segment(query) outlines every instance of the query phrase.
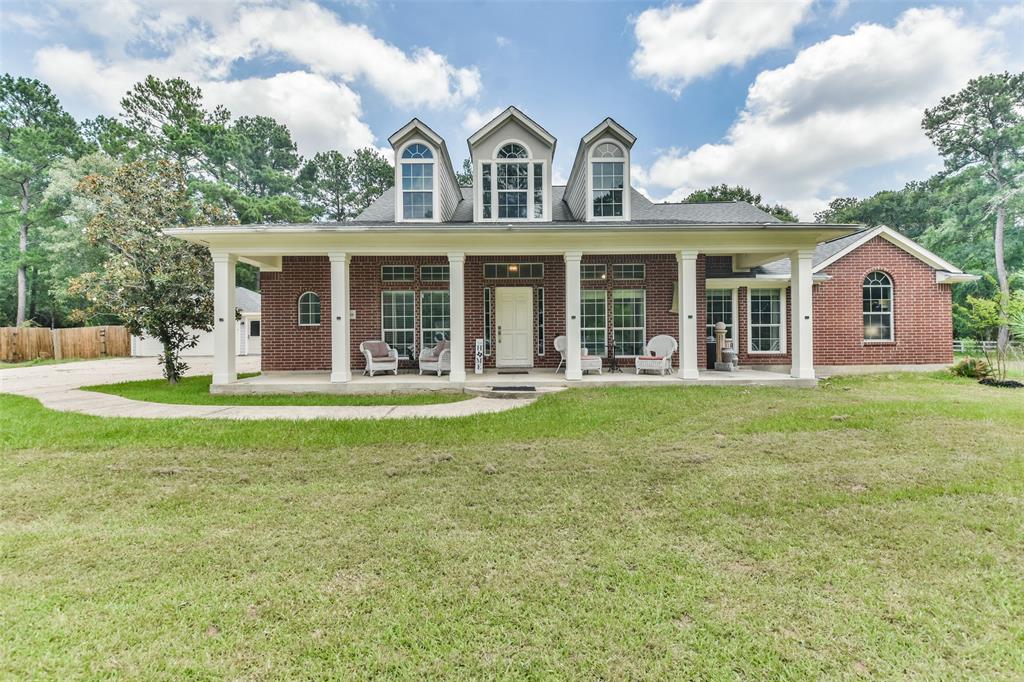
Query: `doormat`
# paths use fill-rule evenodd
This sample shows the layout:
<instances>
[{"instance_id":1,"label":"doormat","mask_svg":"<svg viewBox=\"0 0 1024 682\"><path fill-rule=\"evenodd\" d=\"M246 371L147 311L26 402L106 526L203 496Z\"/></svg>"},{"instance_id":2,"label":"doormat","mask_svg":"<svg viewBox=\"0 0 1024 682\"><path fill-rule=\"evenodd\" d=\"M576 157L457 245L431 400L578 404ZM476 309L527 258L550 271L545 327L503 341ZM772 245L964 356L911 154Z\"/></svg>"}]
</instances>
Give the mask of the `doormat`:
<instances>
[{"instance_id":1,"label":"doormat","mask_svg":"<svg viewBox=\"0 0 1024 682\"><path fill-rule=\"evenodd\" d=\"M498 373L500 375L518 375L529 374L529 370L499 370Z\"/></svg>"},{"instance_id":2,"label":"doormat","mask_svg":"<svg viewBox=\"0 0 1024 682\"><path fill-rule=\"evenodd\" d=\"M499 392L503 391L516 392L532 391L536 391L536 388L533 386L492 386L490 390Z\"/></svg>"}]
</instances>

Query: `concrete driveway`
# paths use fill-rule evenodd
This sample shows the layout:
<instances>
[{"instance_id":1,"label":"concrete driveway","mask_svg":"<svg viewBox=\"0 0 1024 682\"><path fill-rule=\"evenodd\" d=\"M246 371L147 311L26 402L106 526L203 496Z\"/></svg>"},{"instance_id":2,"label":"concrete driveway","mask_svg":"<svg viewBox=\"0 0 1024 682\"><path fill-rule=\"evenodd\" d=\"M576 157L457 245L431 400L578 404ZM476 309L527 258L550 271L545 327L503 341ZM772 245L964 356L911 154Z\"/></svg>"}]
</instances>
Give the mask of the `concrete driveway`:
<instances>
[{"instance_id":1,"label":"concrete driveway","mask_svg":"<svg viewBox=\"0 0 1024 682\"><path fill-rule=\"evenodd\" d=\"M20 368L0 369L0 393L8 393L37 399L48 409L106 417L231 419L240 420L267 419L300 420L323 419L368 419L447 418L501 412L530 404L534 399L500 399L476 398L458 402L427 405L389 406L276 406L179 405L138 401L108 394L79 390L82 386L161 378L161 370L155 358L116 358ZM188 357L189 375L211 374L213 361L211 357ZM259 372L259 357L238 357L238 372Z\"/></svg>"}]
</instances>

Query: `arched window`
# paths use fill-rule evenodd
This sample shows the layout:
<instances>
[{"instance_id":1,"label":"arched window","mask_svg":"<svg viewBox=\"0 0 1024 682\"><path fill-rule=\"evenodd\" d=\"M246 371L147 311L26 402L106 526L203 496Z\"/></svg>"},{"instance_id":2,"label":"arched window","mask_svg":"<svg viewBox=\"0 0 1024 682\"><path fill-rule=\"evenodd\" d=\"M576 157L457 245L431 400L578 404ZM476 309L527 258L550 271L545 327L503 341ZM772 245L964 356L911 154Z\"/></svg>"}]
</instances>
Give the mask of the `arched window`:
<instances>
[{"instance_id":1,"label":"arched window","mask_svg":"<svg viewBox=\"0 0 1024 682\"><path fill-rule=\"evenodd\" d=\"M408 145L402 152L401 163L402 220L433 220L434 212L434 156L430 147L418 142Z\"/></svg>"},{"instance_id":2,"label":"arched window","mask_svg":"<svg viewBox=\"0 0 1024 682\"><path fill-rule=\"evenodd\" d=\"M298 304L298 321L300 326L315 326L320 324L321 318L321 307L319 295L313 292L305 292L299 297Z\"/></svg>"},{"instance_id":3,"label":"arched window","mask_svg":"<svg viewBox=\"0 0 1024 682\"><path fill-rule=\"evenodd\" d=\"M893 307L892 302L893 286L891 278L883 272L876 271L868 274L865 278L863 284L863 313L864 339L868 341L891 341L893 337Z\"/></svg>"},{"instance_id":4,"label":"arched window","mask_svg":"<svg viewBox=\"0 0 1024 682\"><path fill-rule=\"evenodd\" d=\"M508 143L510 144L503 145L498 152L497 157L500 159L525 159L530 157L525 147L517 143Z\"/></svg>"},{"instance_id":5,"label":"arched window","mask_svg":"<svg viewBox=\"0 0 1024 682\"><path fill-rule=\"evenodd\" d=\"M591 154L591 181L591 194L592 214L594 218L619 218L624 216L624 197L625 155L621 147L611 142L604 142L595 146Z\"/></svg>"}]
</instances>

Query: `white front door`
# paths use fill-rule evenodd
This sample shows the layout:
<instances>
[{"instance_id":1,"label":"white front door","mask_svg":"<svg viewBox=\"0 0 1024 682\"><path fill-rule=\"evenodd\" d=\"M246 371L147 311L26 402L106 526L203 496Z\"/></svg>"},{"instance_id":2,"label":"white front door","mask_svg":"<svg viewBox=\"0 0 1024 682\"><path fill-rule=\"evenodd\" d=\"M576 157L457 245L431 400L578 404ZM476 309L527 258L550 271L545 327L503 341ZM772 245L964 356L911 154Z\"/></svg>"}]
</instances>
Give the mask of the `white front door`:
<instances>
[{"instance_id":1,"label":"white front door","mask_svg":"<svg viewBox=\"0 0 1024 682\"><path fill-rule=\"evenodd\" d=\"M532 339L533 335L533 287L496 287L496 367L533 367Z\"/></svg>"}]
</instances>

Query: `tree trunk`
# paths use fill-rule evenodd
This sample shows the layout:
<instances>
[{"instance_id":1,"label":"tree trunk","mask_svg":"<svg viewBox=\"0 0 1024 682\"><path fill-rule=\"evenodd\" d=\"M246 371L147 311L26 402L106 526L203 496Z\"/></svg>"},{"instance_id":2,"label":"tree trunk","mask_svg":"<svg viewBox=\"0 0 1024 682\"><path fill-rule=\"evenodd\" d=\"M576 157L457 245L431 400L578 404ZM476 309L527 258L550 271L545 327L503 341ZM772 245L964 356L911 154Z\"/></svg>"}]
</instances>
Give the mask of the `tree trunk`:
<instances>
[{"instance_id":1,"label":"tree trunk","mask_svg":"<svg viewBox=\"0 0 1024 682\"><path fill-rule=\"evenodd\" d=\"M17 303L16 326L21 326L26 321L26 294L27 286L26 265L28 238L29 182L26 178L20 184L20 211L21 217L19 227L19 263L17 273Z\"/></svg>"},{"instance_id":2,"label":"tree trunk","mask_svg":"<svg viewBox=\"0 0 1024 682\"><path fill-rule=\"evenodd\" d=\"M1000 356L1005 358L1009 337L1009 327L1007 322L1009 301L1009 284L1004 256L1004 238L1006 215L1005 205L998 205L996 213L996 220L994 240L995 258L995 263L1000 293L999 313L1003 321L999 328L997 342Z\"/></svg>"}]
</instances>

